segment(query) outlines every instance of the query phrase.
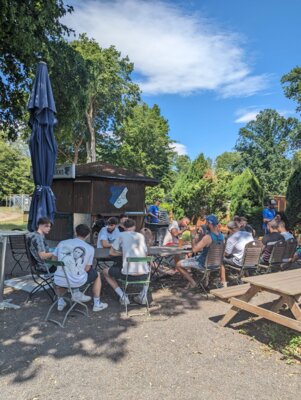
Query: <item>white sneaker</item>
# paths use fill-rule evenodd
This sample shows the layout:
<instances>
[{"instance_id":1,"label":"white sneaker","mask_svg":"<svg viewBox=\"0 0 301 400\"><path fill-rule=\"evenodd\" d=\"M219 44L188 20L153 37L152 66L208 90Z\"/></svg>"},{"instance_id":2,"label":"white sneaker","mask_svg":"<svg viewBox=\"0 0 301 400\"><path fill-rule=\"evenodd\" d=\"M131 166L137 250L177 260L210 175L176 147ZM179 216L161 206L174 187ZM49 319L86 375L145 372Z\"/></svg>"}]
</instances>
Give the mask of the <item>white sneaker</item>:
<instances>
[{"instance_id":1,"label":"white sneaker","mask_svg":"<svg viewBox=\"0 0 301 400\"><path fill-rule=\"evenodd\" d=\"M107 308L108 306L108 304L106 303L100 302L98 305L94 305L93 308L93 312L96 312L101 311Z\"/></svg>"},{"instance_id":2,"label":"white sneaker","mask_svg":"<svg viewBox=\"0 0 301 400\"><path fill-rule=\"evenodd\" d=\"M67 303L63 300L65 299L60 299L58 302L57 306L57 310L60 311L64 311L62 310L66 307Z\"/></svg>"},{"instance_id":3,"label":"white sneaker","mask_svg":"<svg viewBox=\"0 0 301 400\"><path fill-rule=\"evenodd\" d=\"M88 296L83 293L79 291L72 294L72 299L75 301L85 302L89 302L91 300L91 296Z\"/></svg>"},{"instance_id":4,"label":"white sneaker","mask_svg":"<svg viewBox=\"0 0 301 400\"><path fill-rule=\"evenodd\" d=\"M139 295L138 295L134 297L134 301L138 304L142 305L146 305L147 304L147 300L146 296L142 297Z\"/></svg>"},{"instance_id":5,"label":"white sneaker","mask_svg":"<svg viewBox=\"0 0 301 400\"><path fill-rule=\"evenodd\" d=\"M130 301L127 295L125 294L121 297L120 298L120 304L125 305L129 305L130 303Z\"/></svg>"}]
</instances>

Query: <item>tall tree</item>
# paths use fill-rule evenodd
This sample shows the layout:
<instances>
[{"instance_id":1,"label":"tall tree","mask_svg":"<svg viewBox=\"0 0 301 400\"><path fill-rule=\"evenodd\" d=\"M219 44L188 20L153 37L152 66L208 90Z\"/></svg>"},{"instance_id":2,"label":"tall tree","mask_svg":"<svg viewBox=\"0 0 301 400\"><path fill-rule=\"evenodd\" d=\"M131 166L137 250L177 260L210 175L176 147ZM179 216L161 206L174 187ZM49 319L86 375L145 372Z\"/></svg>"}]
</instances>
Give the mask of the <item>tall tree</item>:
<instances>
[{"instance_id":1,"label":"tall tree","mask_svg":"<svg viewBox=\"0 0 301 400\"><path fill-rule=\"evenodd\" d=\"M85 119L89 136L87 143L87 161L90 162L96 161L96 135L109 131L113 131L129 112L132 106L136 104L139 98L140 92L138 85L134 84L131 79L131 74L133 70L133 64L129 61L128 57L122 58L120 52L113 46L103 49L99 45L94 39L90 39L85 35L80 35L79 39L72 42L73 48L78 51L85 61L86 67L88 74L88 83L87 94L88 100L85 112Z\"/></svg>"},{"instance_id":2,"label":"tall tree","mask_svg":"<svg viewBox=\"0 0 301 400\"><path fill-rule=\"evenodd\" d=\"M218 170L223 170L232 173L241 173L243 168L241 154L238 152L232 151L234 152L225 152L218 156L215 161L215 169Z\"/></svg>"},{"instance_id":3,"label":"tall tree","mask_svg":"<svg viewBox=\"0 0 301 400\"><path fill-rule=\"evenodd\" d=\"M284 75L281 80L281 82L283 85L284 92L286 96L290 99L292 99L297 102L297 111L301 112L301 67L294 67L289 73Z\"/></svg>"},{"instance_id":4,"label":"tall tree","mask_svg":"<svg viewBox=\"0 0 301 400\"><path fill-rule=\"evenodd\" d=\"M0 0L0 68L1 72L0 77L0 129L7 131L10 138L15 139L17 135L19 120L22 119L26 104L28 89L37 61L41 58L45 58L48 53L51 44L70 31L61 21L62 17L74 9L70 6L65 6L63 0L49 0L45 1L29 0Z\"/></svg>"},{"instance_id":5,"label":"tall tree","mask_svg":"<svg viewBox=\"0 0 301 400\"><path fill-rule=\"evenodd\" d=\"M30 194L33 190L33 184L30 178L30 158L23 155L22 151L12 146L7 142L0 138L0 183L1 181L0 190L0 200L5 200L5 197L12 194Z\"/></svg>"},{"instance_id":6,"label":"tall tree","mask_svg":"<svg viewBox=\"0 0 301 400\"><path fill-rule=\"evenodd\" d=\"M286 196L287 202L286 213L289 220L290 227L295 227L298 225L299 230L301 226L301 164L295 170L291 176L289 180Z\"/></svg>"},{"instance_id":7,"label":"tall tree","mask_svg":"<svg viewBox=\"0 0 301 400\"><path fill-rule=\"evenodd\" d=\"M258 114L255 120L248 123L245 127L240 129L239 136L235 149L240 152L243 164L251 170L258 179L264 191L266 196L274 194L285 194L288 178L290 174L291 163L288 158L291 148L291 140L296 134L300 126L298 120L294 118L284 118L276 110L266 109Z\"/></svg>"}]
</instances>

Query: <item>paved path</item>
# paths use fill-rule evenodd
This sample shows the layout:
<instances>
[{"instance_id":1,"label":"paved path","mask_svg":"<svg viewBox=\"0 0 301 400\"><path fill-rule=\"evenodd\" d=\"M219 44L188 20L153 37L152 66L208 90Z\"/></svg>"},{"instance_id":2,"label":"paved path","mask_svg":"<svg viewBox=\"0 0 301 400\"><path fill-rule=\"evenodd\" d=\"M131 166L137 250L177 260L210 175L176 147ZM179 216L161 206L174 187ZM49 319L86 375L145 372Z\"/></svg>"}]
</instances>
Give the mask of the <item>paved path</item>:
<instances>
[{"instance_id":1,"label":"paved path","mask_svg":"<svg viewBox=\"0 0 301 400\"><path fill-rule=\"evenodd\" d=\"M208 301L198 294L186 292L173 287L154 292L154 301L162 307L152 312L152 317L142 316L126 319L120 307L107 288L106 299L109 303L108 309L89 318L79 315L70 318L65 329L61 329L50 323L44 323L43 319L49 306L48 300L42 294L30 303L24 304L25 292L13 292L14 302L22 305L22 309L0 311L0 373L1 400L51 400L74 399L78 400L121 399L162 399L166 400L187 399L234 400L299 399L301 390L301 367L297 365L287 365L276 352L270 352L259 342L241 334L232 328L220 328L215 321L228 309L227 305L212 299Z\"/></svg>"}]
</instances>

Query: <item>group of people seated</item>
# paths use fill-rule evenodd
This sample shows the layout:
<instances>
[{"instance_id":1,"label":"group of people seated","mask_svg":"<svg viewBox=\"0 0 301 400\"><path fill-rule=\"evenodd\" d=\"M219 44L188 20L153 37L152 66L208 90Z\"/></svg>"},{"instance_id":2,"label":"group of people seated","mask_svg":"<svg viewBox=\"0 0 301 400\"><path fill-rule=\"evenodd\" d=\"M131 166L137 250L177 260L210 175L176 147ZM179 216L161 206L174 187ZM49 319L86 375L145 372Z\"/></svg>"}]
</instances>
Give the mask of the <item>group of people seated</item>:
<instances>
[{"instance_id":1,"label":"group of people seated","mask_svg":"<svg viewBox=\"0 0 301 400\"><path fill-rule=\"evenodd\" d=\"M101 301L100 297L102 284L100 273L93 268L95 249L87 242L91 232L89 227L84 224L76 225L74 238L61 241L54 250L50 250L44 237L51 231L52 223L47 217L39 219L36 231L28 234L31 253L37 262L37 268L41 271L47 271L45 260L63 261L66 275L72 289L73 299L79 302L89 302L92 298L83 293L80 288L87 284L92 284L93 305L93 311L97 312L107 308L108 304ZM122 223L122 232L118 228L118 219L110 218L107 226L101 229L97 243L99 247L110 247L110 256L114 256L115 264L103 271L104 277L119 297L121 304L130 304L128 297L118 284L118 279L125 279L128 273L128 280L135 280L139 275L139 280L146 281L149 275L149 265L144 262L127 263L127 257L147 257L147 248L144 236L136 231L136 222L132 219L126 218ZM65 274L61 266L51 267L49 272L54 274L54 281L56 293L58 297L58 310L62 311L67 305L63 297L68 286ZM139 304L146 304L147 300L148 284L144 284L140 294L135 297L134 301Z\"/></svg>"},{"instance_id":2,"label":"group of people seated","mask_svg":"<svg viewBox=\"0 0 301 400\"><path fill-rule=\"evenodd\" d=\"M228 232L225 236L221 231L218 219L215 215L208 215L205 220L205 224L196 229L190 226L190 219L186 217L171 222L166 232L163 243L164 246L178 245L185 232L189 230L191 241L191 254L182 259L175 255L175 272L180 274L188 281L187 288L195 288L197 284L193 277L191 269L204 269L207 254L212 243L225 243L224 261L220 268L220 276L221 286L227 286L225 265L230 265L241 268L246 245L255 239L255 231L247 222L247 218L235 216L227 225ZM100 273L93 268L95 249L87 242L91 232L87 225L81 224L75 228L75 238L61 241L54 250L49 249L45 237L50 231L52 224L48 218L39 218L37 230L29 234L30 242L30 250L37 263L37 268L45 270L45 260L57 260L63 262L71 286L74 299L80 302L89 302L92 298L81 292L80 288L89 283L92 284L93 307L94 312L106 309L109 305L101 301L100 297L102 284ZM133 263L127 263L127 257L146 257L148 252L147 245L147 229L142 229L142 233L136 232L136 222L122 214L119 220L115 217L110 217L107 222L99 231L97 239L97 248L107 248L114 261L112 267L103 269L103 276L119 297L121 304L129 304L130 300L117 282L121 279L136 280L138 275L140 280L145 281L149 275L149 265L143 262ZM287 230L284 221L275 216L272 220L264 221L266 225L266 233L261 240L264 246L260 262L267 265L274 245L279 240L288 240L294 236ZM54 274L54 281L58 298L58 311L62 310L67 306L63 297L66 291L67 283L61 266L51 268L50 272ZM139 295L135 297L134 301L140 304L147 304L148 284L145 284Z\"/></svg>"}]
</instances>

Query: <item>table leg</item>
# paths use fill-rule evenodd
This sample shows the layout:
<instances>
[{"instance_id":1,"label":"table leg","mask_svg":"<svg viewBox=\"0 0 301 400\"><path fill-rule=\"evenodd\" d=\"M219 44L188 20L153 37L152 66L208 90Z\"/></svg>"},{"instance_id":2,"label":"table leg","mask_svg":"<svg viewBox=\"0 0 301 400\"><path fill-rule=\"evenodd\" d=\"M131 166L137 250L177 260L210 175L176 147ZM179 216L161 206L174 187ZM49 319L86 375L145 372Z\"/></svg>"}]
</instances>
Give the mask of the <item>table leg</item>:
<instances>
[{"instance_id":1,"label":"table leg","mask_svg":"<svg viewBox=\"0 0 301 400\"><path fill-rule=\"evenodd\" d=\"M234 306L231 307L231 308L225 315L219 323L219 325L223 327L227 325L236 315L240 310L240 309ZM252 285L251 286L248 290L244 295L237 297L241 300L248 302L260 291L260 288L259 288Z\"/></svg>"},{"instance_id":2,"label":"table leg","mask_svg":"<svg viewBox=\"0 0 301 400\"><path fill-rule=\"evenodd\" d=\"M295 299L295 298L288 296L287 297L287 303L291 311L295 318L299 321L301 321L301 310L298 304Z\"/></svg>"},{"instance_id":3,"label":"table leg","mask_svg":"<svg viewBox=\"0 0 301 400\"><path fill-rule=\"evenodd\" d=\"M10 308L17 309L21 307L11 303L11 299L4 300L3 298L4 286L5 264L6 253L7 241L7 236L2 236L2 240L1 238L2 244L1 258L0 271L0 309Z\"/></svg>"}]
</instances>

